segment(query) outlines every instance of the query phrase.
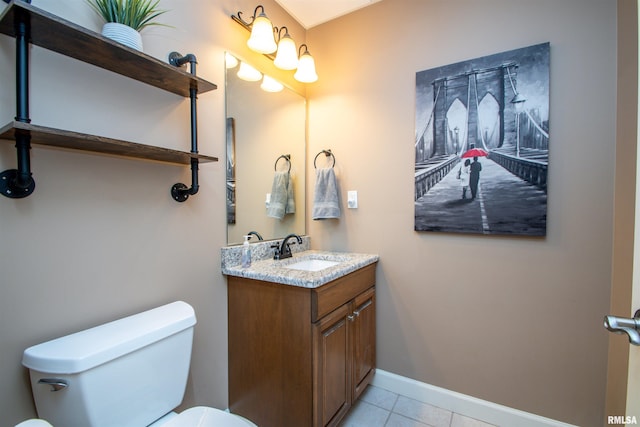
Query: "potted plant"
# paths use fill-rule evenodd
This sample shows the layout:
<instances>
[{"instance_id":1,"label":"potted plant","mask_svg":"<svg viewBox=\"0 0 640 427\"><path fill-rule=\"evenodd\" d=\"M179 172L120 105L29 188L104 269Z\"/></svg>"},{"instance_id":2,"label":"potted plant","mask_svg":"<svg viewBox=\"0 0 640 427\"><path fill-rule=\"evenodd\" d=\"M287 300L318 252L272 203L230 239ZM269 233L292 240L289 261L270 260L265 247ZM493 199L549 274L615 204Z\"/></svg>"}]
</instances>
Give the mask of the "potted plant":
<instances>
[{"instance_id":1,"label":"potted plant","mask_svg":"<svg viewBox=\"0 0 640 427\"><path fill-rule=\"evenodd\" d=\"M154 25L163 25L153 21L158 17L167 11L158 9L159 0L87 0L88 4L106 21L101 32L104 36L140 51L142 51L142 42L139 31L149 26Z\"/></svg>"}]
</instances>

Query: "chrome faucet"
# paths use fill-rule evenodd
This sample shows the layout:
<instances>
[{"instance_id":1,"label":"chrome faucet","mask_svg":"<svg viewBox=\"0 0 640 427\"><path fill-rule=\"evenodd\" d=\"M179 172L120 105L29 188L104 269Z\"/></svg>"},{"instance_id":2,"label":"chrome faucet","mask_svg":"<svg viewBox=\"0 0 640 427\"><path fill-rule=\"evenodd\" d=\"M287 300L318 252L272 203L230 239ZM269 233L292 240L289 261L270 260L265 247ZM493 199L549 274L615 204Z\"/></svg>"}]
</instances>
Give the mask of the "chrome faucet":
<instances>
[{"instance_id":1,"label":"chrome faucet","mask_svg":"<svg viewBox=\"0 0 640 427\"><path fill-rule=\"evenodd\" d=\"M640 310L635 311L634 318L627 318L609 315L604 317L604 324L605 328L612 332L619 333L619 334L626 333L628 336L630 343L637 346L640 345Z\"/></svg>"},{"instance_id":2,"label":"chrome faucet","mask_svg":"<svg viewBox=\"0 0 640 427\"><path fill-rule=\"evenodd\" d=\"M274 255L274 260L279 260L288 258L292 257L292 255L290 247L289 239L294 238L296 239L298 244L303 244L302 239L299 235L295 234L289 234L282 241L281 245L275 244L270 247L275 248Z\"/></svg>"}]
</instances>

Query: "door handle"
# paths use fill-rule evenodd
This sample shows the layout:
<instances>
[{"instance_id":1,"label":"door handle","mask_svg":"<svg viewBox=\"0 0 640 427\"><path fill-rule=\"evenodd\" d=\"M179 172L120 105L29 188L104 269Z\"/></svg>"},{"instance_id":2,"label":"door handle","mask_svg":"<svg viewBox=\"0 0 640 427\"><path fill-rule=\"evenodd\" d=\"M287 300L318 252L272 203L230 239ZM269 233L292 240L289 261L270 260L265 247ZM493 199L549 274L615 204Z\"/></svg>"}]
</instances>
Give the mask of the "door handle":
<instances>
[{"instance_id":1,"label":"door handle","mask_svg":"<svg viewBox=\"0 0 640 427\"><path fill-rule=\"evenodd\" d=\"M604 327L608 330L620 334L626 333L628 335L629 341L632 345L640 346L640 309L634 313L634 317L630 318L608 315L604 317Z\"/></svg>"}]
</instances>

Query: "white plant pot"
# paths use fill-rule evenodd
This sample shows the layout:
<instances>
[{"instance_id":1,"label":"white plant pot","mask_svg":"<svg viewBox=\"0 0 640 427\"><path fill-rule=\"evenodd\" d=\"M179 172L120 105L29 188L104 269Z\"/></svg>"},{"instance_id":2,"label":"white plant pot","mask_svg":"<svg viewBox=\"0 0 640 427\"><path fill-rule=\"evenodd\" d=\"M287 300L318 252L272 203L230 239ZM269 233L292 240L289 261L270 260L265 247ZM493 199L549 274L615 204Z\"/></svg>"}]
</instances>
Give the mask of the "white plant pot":
<instances>
[{"instance_id":1,"label":"white plant pot","mask_svg":"<svg viewBox=\"0 0 640 427\"><path fill-rule=\"evenodd\" d=\"M103 36L120 43L131 48L141 51L143 50L142 39L140 33L132 28L123 24L110 22L104 24L102 31Z\"/></svg>"}]
</instances>

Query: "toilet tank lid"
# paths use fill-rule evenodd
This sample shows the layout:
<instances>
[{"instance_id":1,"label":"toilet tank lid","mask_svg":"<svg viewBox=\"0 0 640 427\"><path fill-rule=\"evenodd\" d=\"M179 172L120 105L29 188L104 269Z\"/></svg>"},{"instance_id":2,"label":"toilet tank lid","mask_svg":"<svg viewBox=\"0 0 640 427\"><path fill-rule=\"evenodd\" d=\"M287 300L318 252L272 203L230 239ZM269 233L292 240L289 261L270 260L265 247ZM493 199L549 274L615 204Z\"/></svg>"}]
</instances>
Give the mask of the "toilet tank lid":
<instances>
[{"instance_id":1,"label":"toilet tank lid","mask_svg":"<svg viewBox=\"0 0 640 427\"><path fill-rule=\"evenodd\" d=\"M22 364L27 368L45 373L64 374L73 374L82 372L112 360L194 326L196 322L194 310L188 303L178 301L56 339L30 347L23 352Z\"/></svg>"}]
</instances>

